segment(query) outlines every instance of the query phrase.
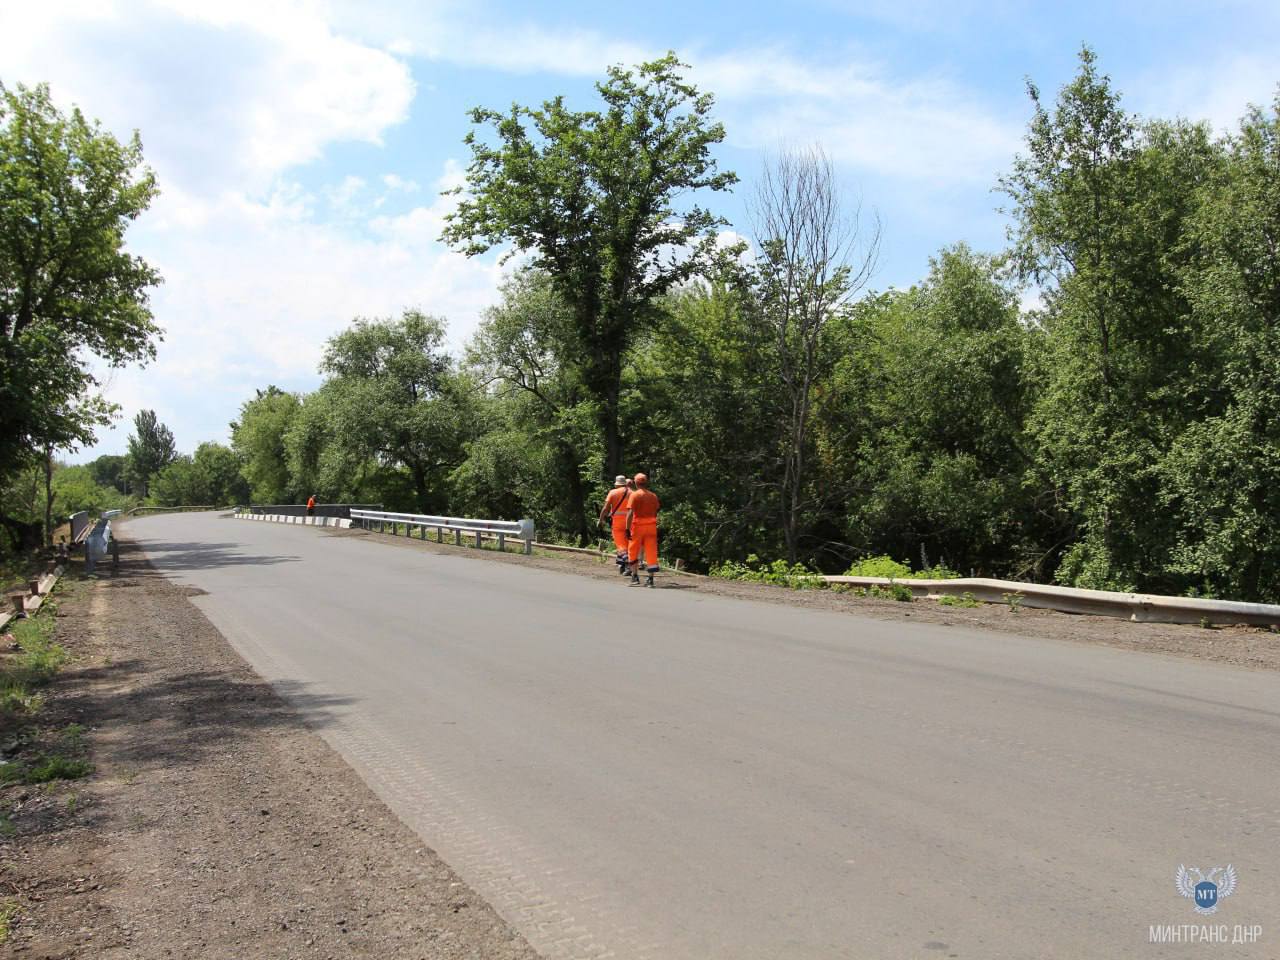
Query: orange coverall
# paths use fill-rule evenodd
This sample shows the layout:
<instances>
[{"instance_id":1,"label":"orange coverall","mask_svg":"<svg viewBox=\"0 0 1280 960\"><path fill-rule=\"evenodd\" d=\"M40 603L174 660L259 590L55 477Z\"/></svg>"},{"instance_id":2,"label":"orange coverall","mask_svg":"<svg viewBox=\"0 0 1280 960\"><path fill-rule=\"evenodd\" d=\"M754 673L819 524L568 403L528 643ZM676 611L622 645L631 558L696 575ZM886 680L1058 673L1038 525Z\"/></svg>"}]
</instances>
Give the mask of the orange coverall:
<instances>
[{"instance_id":1,"label":"orange coverall","mask_svg":"<svg viewBox=\"0 0 1280 960\"><path fill-rule=\"evenodd\" d=\"M660 501L656 494L646 488L641 488L632 492L627 502L630 512L630 529L629 560L634 566L642 555L650 572L658 570L658 527L657 518L660 507Z\"/></svg>"},{"instance_id":2,"label":"orange coverall","mask_svg":"<svg viewBox=\"0 0 1280 960\"><path fill-rule=\"evenodd\" d=\"M631 491L627 486L613 488L607 495L604 506L601 512L601 517L610 521L613 537L619 556L625 555L628 548L627 523L628 518L627 507L627 501Z\"/></svg>"}]
</instances>

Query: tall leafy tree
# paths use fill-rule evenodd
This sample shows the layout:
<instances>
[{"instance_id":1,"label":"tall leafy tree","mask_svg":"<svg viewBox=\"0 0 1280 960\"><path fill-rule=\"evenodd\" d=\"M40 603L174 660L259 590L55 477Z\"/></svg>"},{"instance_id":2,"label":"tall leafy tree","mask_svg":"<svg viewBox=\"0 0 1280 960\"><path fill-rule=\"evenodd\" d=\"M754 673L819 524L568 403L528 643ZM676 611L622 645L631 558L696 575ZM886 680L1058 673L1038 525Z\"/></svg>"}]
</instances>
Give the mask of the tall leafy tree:
<instances>
[{"instance_id":1,"label":"tall leafy tree","mask_svg":"<svg viewBox=\"0 0 1280 960\"><path fill-rule=\"evenodd\" d=\"M107 487L113 487L121 493L127 493L126 468L127 461L125 456L117 455L103 455L86 464L96 485Z\"/></svg>"},{"instance_id":2,"label":"tall leafy tree","mask_svg":"<svg viewBox=\"0 0 1280 960\"><path fill-rule=\"evenodd\" d=\"M179 456L159 472L153 481L150 493L153 501L162 506L201 505L220 506L246 502L250 488L240 472L240 462L232 450L221 444L206 442L199 445L192 456Z\"/></svg>"},{"instance_id":3,"label":"tall leafy tree","mask_svg":"<svg viewBox=\"0 0 1280 960\"><path fill-rule=\"evenodd\" d=\"M465 467L458 477L477 506L484 504L498 515L511 515L514 510L569 533L584 543L591 535L586 500L597 491L596 479L602 445L594 431L596 409L585 388L579 364L580 342L571 311L546 272L525 268L503 283L501 303L490 309L468 348L468 361L493 399L488 437L472 442Z\"/></svg>"},{"instance_id":4,"label":"tall leafy tree","mask_svg":"<svg viewBox=\"0 0 1280 960\"><path fill-rule=\"evenodd\" d=\"M1049 109L1033 84L1028 88L1036 108L1027 136L1027 149L1000 184L1012 199L1014 255L1023 276L1044 284L1047 307L1040 319L1046 332L1042 393L1033 417L1044 481L1056 490L1078 532L1059 566L1058 579L1082 586L1133 589L1162 566L1172 538L1167 516L1150 508L1158 495L1158 458L1191 415L1180 379L1191 364L1186 327L1192 316L1177 284L1179 239L1199 186L1214 168L1215 154L1202 127L1143 125L1122 109L1119 96L1087 47L1080 55L1080 71Z\"/></svg>"},{"instance_id":5,"label":"tall leafy tree","mask_svg":"<svg viewBox=\"0 0 1280 960\"><path fill-rule=\"evenodd\" d=\"M380 465L406 470L419 511L428 513L443 510L447 504L446 476L462 461L462 442L471 430L467 409L470 385L457 377L443 348L444 322L411 309L398 319L360 320L328 341L321 365L334 399L335 436L358 456L375 459Z\"/></svg>"},{"instance_id":6,"label":"tall leafy tree","mask_svg":"<svg viewBox=\"0 0 1280 960\"><path fill-rule=\"evenodd\" d=\"M127 471L131 481L145 493L150 479L177 458L174 436L171 430L159 420L154 410L142 410L134 418L134 432L128 439Z\"/></svg>"},{"instance_id":7,"label":"tall leafy tree","mask_svg":"<svg viewBox=\"0 0 1280 960\"><path fill-rule=\"evenodd\" d=\"M151 359L159 332L148 306L148 293L161 278L144 260L128 253L123 239L129 226L149 205L156 193L155 177L144 165L138 134L123 143L74 109L67 115L55 108L47 86L0 88L0 471L10 469L32 456L92 442L95 428L108 422L115 408L95 393L99 384L84 362L93 355L113 366Z\"/></svg>"},{"instance_id":8,"label":"tall leafy tree","mask_svg":"<svg viewBox=\"0 0 1280 960\"><path fill-rule=\"evenodd\" d=\"M1035 335L1021 323L1016 289L1001 276L999 264L960 245L945 249L932 261L929 277L909 290L866 299L838 332L842 354L821 402L819 434L822 482L845 502L845 538L860 552L1006 574L1040 573L1040 541L1045 532L1023 483L1033 455L1025 424L1035 395L1027 356Z\"/></svg>"},{"instance_id":9,"label":"tall leafy tree","mask_svg":"<svg viewBox=\"0 0 1280 960\"><path fill-rule=\"evenodd\" d=\"M679 199L699 190L723 191L736 182L735 174L718 171L711 149L725 137L723 127L709 119L714 97L700 92L681 77L686 66L670 55L630 70L613 66L598 87L602 109L573 112L559 96L537 108L514 105L508 114L482 108L471 111L472 123L492 127L492 144L473 131L465 139L472 152L465 195L448 220L443 239L472 256L509 241L549 275L570 312L582 352L580 361L584 388L597 406L597 421L605 449L600 473L606 480L623 468L623 439L620 408L624 359L642 324L654 317L654 300L700 271L714 253L715 231L724 221L698 205L676 206Z\"/></svg>"},{"instance_id":10,"label":"tall leafy tree","mask_svg":"<svg viewBox=\"0 0 1280 960\"><path fill-rule=\"evenodd\" d=\"M257 390L254 398L242 404L239 419L231 424L232 448L241 462L241 470L250 487L250 497L257 504L274 504L288 502L293 495L303 495L292 486L285 441L285 437L302 404L298 396L271 385L264 390Z\"/></svg>"},{"instance_id":11,"label":"tall leafy tree","mask_svg":"<svg viewBox=\"0 0 1280 960\"><path fill-rule=\"evenodd\" d=\"M739 271L727 267L706 284L692 284L668 297L664 305L668 316L641 342L628 369L628 382L634 385L623 394L628 416L636 428L630 451L636 464L646 469L662 489L664 552L704 566L749 555L776 556L785 548L779 533L780 494L777 419L778 376L775 339L754 317Z\"/></svg>"},{"instance_id":12,"label":"tall leafy tree","mask_svg":"<svg viewBox=\"0 0 1280 960\"><path fill-rule=\"evenodd\" d=\"M1163 464L1163 504L1177 519L1177 543L1170 559L1170 572L1188 586L1214 595L1280 603L1280 387L1280 97L1268 111L1252 109L1226 147L1226 162L1200 191L1198 208L1190 220L1185 246L1194 255L1185 268L1180 291L1189 299L1196 319L1200 378L1195 396L1207 415L1178 436Z\"/></svg>"}]
</instances>

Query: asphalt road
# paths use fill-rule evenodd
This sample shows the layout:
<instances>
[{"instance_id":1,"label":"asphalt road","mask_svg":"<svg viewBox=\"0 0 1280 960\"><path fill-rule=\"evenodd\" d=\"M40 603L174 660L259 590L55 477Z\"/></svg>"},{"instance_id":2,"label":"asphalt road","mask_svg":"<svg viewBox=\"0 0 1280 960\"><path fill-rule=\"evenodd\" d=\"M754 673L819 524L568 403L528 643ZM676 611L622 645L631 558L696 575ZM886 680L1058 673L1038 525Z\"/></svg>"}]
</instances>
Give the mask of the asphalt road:
<instances>
[{"instance_id":1,"label":"asphalt road","mask_svg":"<svg viewBox=\"0 0 1280 960\"><path fill-rule=\"evenodd\" d=\"M389 805L548 957L760 958L1250 957L1280 954L1280 674L942 626L913 625L702 595L693 589L650 590L430 550L404 549L317 529L191 514L132 520L127 527L160 569L206 593L193 599L245 657L292 699ZM1182 865L1236 867L1240 884L1213 917L1200 917L1174 888L1175 871ZM1152 945L1151 926L1260 924L1263 938L1256 945Z\"/></svg>"}]
</instances>

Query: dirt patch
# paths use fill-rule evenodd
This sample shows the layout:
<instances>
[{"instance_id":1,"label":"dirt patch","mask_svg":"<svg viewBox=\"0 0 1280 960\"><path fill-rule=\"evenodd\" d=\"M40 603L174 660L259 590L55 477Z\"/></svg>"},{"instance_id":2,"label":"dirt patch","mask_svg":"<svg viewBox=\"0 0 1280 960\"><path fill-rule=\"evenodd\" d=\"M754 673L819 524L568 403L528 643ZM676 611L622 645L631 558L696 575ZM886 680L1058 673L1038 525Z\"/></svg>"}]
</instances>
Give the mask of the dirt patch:
<instances>
[{"instance_id":1,"label":"dirt patch","mask_svg":"<svg viewBox=\"0 0 1280 960\"><path fill-rule=\"evenodd\" d=\"M80 724L96 772L86 780L3 790L0 801L16 832L0 840L0 901L17 907L11 933L0 954L41 958L225 958L344 957L413 958L534 958L533 950L374 797L360 779L235 652L180 589L162 578L126 541L118 573L73 587L60 603L57 639L72 655L46 706L52 722ZM323 723L325 712L338 704L307 701L309 723Z\"/></svg>"},{"instance_id":2,"label":"dirt patch","mask_svg":"<svg viewBox=\"0 0 1280 960\"><path fill-rule=\"evenodd\" d=\"M828 590L795 590L766 584L720 580L713 578L663 573L658 576L659 589L679 589L734 598L854 614L886 621L905 621L993 630L1015 635L1108 646L1280 671L1280 634L1266 629L1240 626L1207 628L1175 624L1139 623L1116 618L1075 615L1023 606L1016 612L1007 606L986 604L976 608L949 607L932 600L901 602ZM618 582L619 589L628 589L610 559L578 554L539 554L531 557L489 549L476 549L354 529L317 531L322 536L366 537L400 548L445 552L479 561L514 563Z\"/></svg>"}]
</instances>

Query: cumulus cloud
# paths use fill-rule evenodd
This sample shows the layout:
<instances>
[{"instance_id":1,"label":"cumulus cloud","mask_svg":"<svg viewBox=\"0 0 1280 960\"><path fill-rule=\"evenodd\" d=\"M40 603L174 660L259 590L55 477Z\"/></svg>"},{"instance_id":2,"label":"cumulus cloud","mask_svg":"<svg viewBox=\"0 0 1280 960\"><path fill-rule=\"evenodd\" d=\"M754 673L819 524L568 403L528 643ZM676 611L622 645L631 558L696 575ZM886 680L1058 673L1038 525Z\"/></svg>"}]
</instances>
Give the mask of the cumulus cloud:
<instances>
[{"instance_id":1,"label":"cumulus cloud","mask_svg":"<svg viewBox=\"0 0 1280 960\"><path fill-rule=\"evenodd\" d=\"M96 2L29 6L3 13L0 54L7 82L48 82L63 107L75 103L120 135L141 128L148 162L156 169L163 193L129 234L130 248L156 265L166 280L151 298L157 320L167 333L149 368L103 372L107 395L125 408L126 420L101 438L97 449L120 449L135 409L153 406L174 429L183 448L224 434L242 398L270 382L296 388L313 384L323 340L358 315L389 314L418 304L439 313L479 314L496 286L491 266L443 252L433 236L370 232L365 226L388 193L412 191L410 181L393 178L371 184L351 174L314 194L294 180L292 171L319 157L335 142L380 143L387 131L405 119L415 92L412 76L402 57L335 32L321 7L298 3Z\"/></svg>"}]
</instances>

